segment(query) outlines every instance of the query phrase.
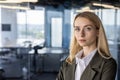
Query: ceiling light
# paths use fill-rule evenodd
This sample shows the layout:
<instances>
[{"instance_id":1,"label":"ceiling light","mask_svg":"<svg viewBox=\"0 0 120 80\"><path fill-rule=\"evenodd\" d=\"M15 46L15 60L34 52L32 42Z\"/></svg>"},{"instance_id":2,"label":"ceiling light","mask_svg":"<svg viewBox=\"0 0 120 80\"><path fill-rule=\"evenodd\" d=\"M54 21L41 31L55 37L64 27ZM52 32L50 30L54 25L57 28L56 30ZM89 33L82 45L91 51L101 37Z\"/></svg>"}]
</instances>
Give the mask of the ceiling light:
<instances>
[{"instance_id":1,"label":"ceiling light","mask_svg":"<svg viewBox=\"0 0 120 80\"><path fill-rule=\"evenodd\" d=\"M93 6L100 6L106 8L116 9L120 9L119 7L116 7L112 5L108 4L105 4L101 3L103 4L99 3L92 3Z\"/></svg>"},{"instance_id":2,"label":"ceiling light","mask_svg":"<svg viewBox=\"0 0 120 80\"><path fill-rule=\"evenodd\" d=\"M20 0L23 2L38 2L38 0Z\"/></svg>"},{"instance_id":3,"label":"ceiling light","mask_svg":"<svg viewBox=\"0 0 120 80\"><path fill-rule=\"evenodd\" d=\"M76 10L76 12L81 12L88 11L92 12L94 11L90 9L90 6L84 6L86 7L82 7L81 9Z\"/></svg>"},{"instance_id":4,"label":"ceiling light","mask_svg":"<svg viewBox=\"0 0 120 80\"><path fill-rule=\"evenodd\" d=\"M10 6L4 5L0 5L0 9L1 8L14 9L25 10L29 10L31 8L27 7L17 6Z\"/></svg>"},{"instance_id":5,"label":"ceiling light","mask_svg":"<svg viewBox=\"0 0 120 80\"><path fill-rule=\"evenodd\" d=\"M38 0L3 0L1 1L0 2L1 3L16 3L29 2L38 2Z\"/></svg>"}]
</instances>

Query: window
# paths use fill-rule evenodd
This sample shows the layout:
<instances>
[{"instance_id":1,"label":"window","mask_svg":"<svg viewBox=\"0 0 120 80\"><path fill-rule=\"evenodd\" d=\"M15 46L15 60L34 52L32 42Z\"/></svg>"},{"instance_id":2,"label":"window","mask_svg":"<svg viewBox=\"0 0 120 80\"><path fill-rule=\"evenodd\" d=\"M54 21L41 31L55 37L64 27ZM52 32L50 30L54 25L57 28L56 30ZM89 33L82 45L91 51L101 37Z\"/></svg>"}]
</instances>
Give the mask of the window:
<instances>
[{"instance_id":1,"label":"window","mask_svg":"<svg viewBox=\"0 0 120 80\"><path fill-rule=\"evenodd\" d=\"M52 19L51 23L52 21L51 25L52 23L51 30L51 38L52 42L50 43L52 43L52 47L62 47L62 18L52 18L51 21Z\"/></svg>"},{"instance_id":2,"label":"window","mask_svg":"<svg viewBox=\"0 0 120 80\"><path fill-rule=\"evenodd\" d=\"M44 41L44 9L42 10L30 10L23 12L18 12L17 14L17 18L18 32L18 36L17 43L21 45L22 46L29 46L24 42L29 42L29 44L31 44L33 46L42 44Z\"/></svg>"}]
</instances>

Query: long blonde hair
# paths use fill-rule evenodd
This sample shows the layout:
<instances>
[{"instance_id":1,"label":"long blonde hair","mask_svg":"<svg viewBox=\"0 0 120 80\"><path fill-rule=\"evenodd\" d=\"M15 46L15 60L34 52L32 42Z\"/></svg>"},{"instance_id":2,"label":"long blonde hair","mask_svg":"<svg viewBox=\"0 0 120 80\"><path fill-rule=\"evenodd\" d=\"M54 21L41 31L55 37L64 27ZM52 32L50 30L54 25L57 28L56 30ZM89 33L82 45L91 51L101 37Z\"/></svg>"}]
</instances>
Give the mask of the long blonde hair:
<instances>
[{"instance_id":1,"label":"long blonde hair","mask_svg":"<svg viewBox=\"0 0 120 80\"><path fill-rule=\"evenodd\" d=\"M81 17L83 17L91 21L96 27L99 31L99 33L97 41L97 45L98 53L103 57L107 59L109 59L111 56L108 46L108 44L104 29L101 21L97 15L95 13L86 11L87 12L84 12L77 14L74 20L75 23L76 18ZM76 53L78 53L82 48L78 43L74 35L73 35L70 46L70 53L67 59L65 60L69 63L73 63L72 62L75 57ZM73 24L74 26L74 23Z\"/></svg>"}]
</instances>

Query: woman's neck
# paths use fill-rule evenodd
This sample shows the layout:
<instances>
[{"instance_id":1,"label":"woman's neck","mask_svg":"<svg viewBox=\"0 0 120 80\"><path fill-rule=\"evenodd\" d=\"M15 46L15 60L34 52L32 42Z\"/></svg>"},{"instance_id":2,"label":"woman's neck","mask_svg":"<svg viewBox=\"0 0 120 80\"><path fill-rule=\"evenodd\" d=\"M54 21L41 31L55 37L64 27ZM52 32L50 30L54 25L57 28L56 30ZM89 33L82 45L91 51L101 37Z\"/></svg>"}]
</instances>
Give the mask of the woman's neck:
<instances>
[{"instance_id":1,"label":"woman's neck","mask_svg":"<svg viewBox=\"0 0 120 80\"><path fill-rule=\"evenodd\" d=\"M83 47L83 53L82 57L85 57L86 56L91 52L97 48L98 47Z\"/></svg>"}]
</instances>

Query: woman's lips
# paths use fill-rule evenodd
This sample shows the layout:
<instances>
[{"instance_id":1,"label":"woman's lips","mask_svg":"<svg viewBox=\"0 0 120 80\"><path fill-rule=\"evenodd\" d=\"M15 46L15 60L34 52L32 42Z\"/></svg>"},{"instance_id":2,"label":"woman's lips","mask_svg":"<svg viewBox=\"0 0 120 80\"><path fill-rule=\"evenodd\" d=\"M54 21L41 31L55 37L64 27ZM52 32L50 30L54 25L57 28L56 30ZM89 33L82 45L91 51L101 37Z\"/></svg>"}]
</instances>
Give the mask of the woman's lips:
<instances>
[{"instance_id":1,"label":"woman's lips","mask_svg":"<svg viewBox=\"0 0 120 80\"><path fill-rule=\"evenodd\" d=\"M87 40L83 39L78 40L81 42L85 42Z\"/></svg>"}]
</instances>

